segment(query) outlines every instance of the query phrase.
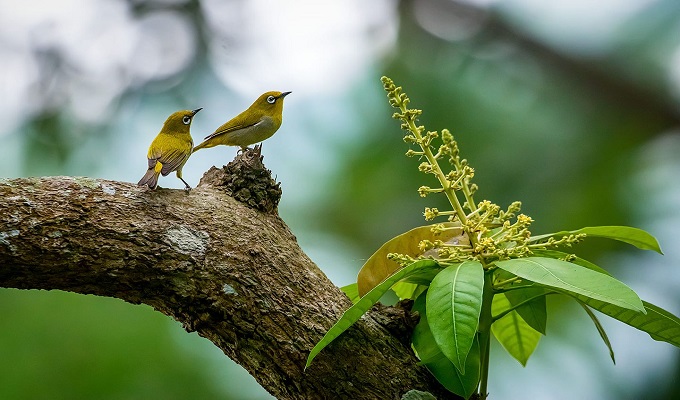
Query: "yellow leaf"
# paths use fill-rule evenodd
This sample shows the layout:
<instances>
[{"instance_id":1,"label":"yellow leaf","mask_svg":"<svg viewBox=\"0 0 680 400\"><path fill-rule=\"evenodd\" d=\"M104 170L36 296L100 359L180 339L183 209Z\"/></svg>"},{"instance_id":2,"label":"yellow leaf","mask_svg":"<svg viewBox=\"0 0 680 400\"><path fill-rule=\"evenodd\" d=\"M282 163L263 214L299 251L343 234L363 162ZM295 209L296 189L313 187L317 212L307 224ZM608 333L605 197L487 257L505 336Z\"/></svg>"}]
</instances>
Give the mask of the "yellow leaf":
<instances>
[{"instance_id":1,"label":"yellow leaf","mask_svg":"<svg viewBox=\"0 0 680 400\"><path fill-rule=\"evenodd\" d=\"M357 279L358 288L360 297L364 295L387 278L392 275L401 268L397 262L386 259L389 253L398 253L410 256L415 258L422 255L431 256L436 259L436 250L429 250L424 252L420 249L419 244L422 240L427 240L431 241L440 240L446 243L455 243L463 245L469 244L469 239L463 233L462 229L458 223L447 222L447 223L428 225L415 228L393 238L381 246L367 261L359 272ZM432 231L432 227L436 225L442 225L447 228L456 228L444 231L436 235Z\"/></svg>"}]
</instances>

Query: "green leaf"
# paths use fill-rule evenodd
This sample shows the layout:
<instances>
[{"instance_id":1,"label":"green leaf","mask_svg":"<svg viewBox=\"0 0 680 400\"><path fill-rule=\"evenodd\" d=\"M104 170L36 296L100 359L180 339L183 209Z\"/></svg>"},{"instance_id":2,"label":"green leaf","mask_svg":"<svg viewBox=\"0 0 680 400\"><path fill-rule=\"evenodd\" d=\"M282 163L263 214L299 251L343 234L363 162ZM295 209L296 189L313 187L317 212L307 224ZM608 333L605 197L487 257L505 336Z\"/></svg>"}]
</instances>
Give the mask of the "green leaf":
<instances>
[{"instance_id":1,"label":"green leaf","mask_svg":"<svg viewBox=\"0 0 680 400\"><path fill-rule=\"evenodd\" d=\"M655 340L667 342L680 348L680 318L661 308L647 302L643 302L645 308L648 313L644 314L601 301L580 296L579 295L578 299L589 306L611 317L647 333Z\"/></svg>"},{"instance_id":2,"label":"green leaf","mask_svg":"<svg viewBox=\"0 0 680 400\"><path fill-rule=\"evenodd\" d=\"M358 291L357 285L358 284L354 283L341 287L340 289L349 297L352 302L353 303L357 303L360 298Z\"/></svg>"},{"instance_id":3,"label":"green leaf","mask_svg":"<svg viewBox=\"0 0 680 400\"><path fill-rule=\"evenodd\" d=\"M636 311L646 312L640 299L635 292L623 283L609 276L566 261L551 258L539 257L529 257L502 261L498 261L494 264L500 268L530 281L571 293L599 300Z\"/></svg>"},{"instance_id":4,"label":"green leaf","mask_svg":"<svg viewBox=\"0 0 680 400\"><path fill-rule=\"evenodd\" d=\"M402 395L400 399L401 400L437 400L435 396L428 392L426 392L414 389L412 389Z\"/></svg>"},{"instance_id":5,"label":"green leaf","mask_svg":"<svg viewBox=\"0 0 680 400\"><path fill-rule=\"evenodd\" d=\"M438 264L432 260L420 260L409 265L399 270L370 291L344 313L339 320L335 323L318 343L314 347L309 354L305 368L309 367L312 361L318 353L351 326L387 292L392 285L410 274L421 273L426 270L431 269L438 268Z\"/></svg>"},{"instance_id":6,"label":"green leaf","mask_svg":"<svg viewBox=\"0 0 680 400\"><path fill-rule=\"evenodd\" d=\"M656 238L644 230L637 228L625 226L598 226L594 227L586 227L572 231L562 231L554 233L532 237L531 242L549 238L550 237L584 233L588 236L601 237L621 241L632 245L640 249L647 250L652 250L657 252L663 254L659 244Z\"/></svg>"},{"instance_id":7,"label":"green leaf","mask_svg":"<svg viewBox=\"0 0 680 400\"><path fill-rule=\"evenodd\" d=\"M428 270L409 276L403 279L402 282L417 284L425 287L429 286L434 277L443 269L439 268L441 269L436 269Z\"/></svg>"},{"instance_id":8,"label":"green leaf","mask_svg":"<svg viewBox=\"0 0 680 400\"><path fill-rule=\"evenodd\" d=\"M599 333L603 341L609 350L610 356L614 364L616 364L615 359L615 355L609 339L604 328L599 321L597 317L587 305L581 302L579 303L583 308L591 319Z\"/></svg>"},{"instance_id":9,"label":"green leaf","mask_svg":"<svg viewBox=\"0 0 680 400\"><path fill-rule=\"evenodd\" d=\"M407 299L414 299L418 297L422 293L426 290L427 287L422 285L406 282L402 280L402 281L395 283L391 288L400 300Z\"/></svg>"},{"instance_id":10,"label":"green leaf","mask_svg":"<svg viewBox=\"0 0 680 400\"><path fill-rule=\"evenodd\" d=\"M415 258L424 254L419 247L419 243L423 240L440 240L444 242L450 242L469 243L469 240L464 236L459 224L447 222L443 224L445 227L454 229L447 230L436 235L432 232L432 227L436 224L418 227L410 230L389 240L380 247L367 261L362 267L358 274L357 281L360 296L364 295L374 287L401 268L399 264L386 258L389 253L398 253L407 255ZM416 282L411 283L429 284L430 279L426 283Z\"/></svg>"},{"instance_id":11,"label":"green leaf","mask_svg":"<svg viewBox=\"0 0 680 400\"><path fill-rule=\"evenodd\" d=\"M418 312L420 317L419 321L414 330L412 337L412 344L419 358L423 364L427 363L443 356L430 330L426 313L426 301L427 291L419 296L414 302L412 309L413 312Z\"/></svg>"},{"instance_id":12,"label":"green leaf","mask_svg":"<svg viewBox=\"0 0 680 400\"><path fill-rule=\"evenodd\" d=\"M573 256L572 254L555 250L534 250L533 252L535 256L552 258L564 260L567 257L571 258L569 262L592 270L598 272L612 276L609 272L595 264L587 260L577 257Z\"/></svg>"},{"instance_id":13,"label":"green leaf","mask_svg":"<svg viewBox=\"0 0 680 400\"><path fill-rule=\"evenodd\" d=\"M512 290L504 293L510 303L513 307L517 307L515 310L522 318L525 322L535 330L545 335L546 331L547 317L545 289L540 287Z\"/></svg>"},{"instance_id":14,"label":"green leaf","mask_svg":"<svg viewBox=\"0 0 680 400\"><path fill-rule=\"evenodd\" d=\"M643 331L648 333L653 339L666 342L674 345L680 347L680 319L669 312L658 307L648 302L642 301L646 311L646 315L610 304L585 297L586 296L574 296L580 303L589 305L602 313ZM594 264L584 259L576 257L573 262L574 263L606 275L611 275L609 272ZM536 255L544 255L557 258L565 256L569 254L551 250L540 250ZM613 351L610 350L614 363Z\"/></svg>"},{"instance_id":15,"label":"green leaf","mask_svg":"<svg viewBox=\"0 0 680 400\"><path fill-rule=\"evenodd\" d=\"M446 358L437 345L428 323L426 312L426 293L422 293L415 301L412 310L420 313L420 320L413 333L412 344L422 363L446 389L467 399L475 392L479 384L480 376L480 350L476 336L467 358L465 366L466 374L461 374L455 366Z\"/></svg>"},{"instance_id":16,"label":"green leaf","mask_svg":"<svg viewBox=\"0 0 680 400\"><path fill-rule=\"evenodd\" d=\"M529 358L537 346L541 336L541 333L534 329L521 317L517 311L513 310L494 322L491 327L492 332L496 338L509 354L525 366ZM492 313L494 316L502 313L513 307L503 292L494 296L492 304Z\"/></svg>"},{"instance_id":17,"label":"green leaf","mask_svg":"<svg viewBox=\"0 0 680 400\"><path fill-rule=\"evenodd\" d=\"M467 357L465 366L467 371L463 376L459 371L443 354L437 359L424 365L446 389L458 395L468 399L475 393L479 384L480 374L480 347L476 336Z\"/></svg>"},{"instance_id":18,"label":"green leaf","mask_svg":"<svg viewBox=\"0 0 680 400\"><path fill-rule=\"evenodd\" d=\"M427 317L430 322L430 328L439 347L447 358L452 362L461 373L465 374L465 362L476 335L481 308L484 280L484 271L481 263L474 261L467 261L460 264L450 266L439 273L433 280L427 293Z\"/></svg>"}]
</instances>

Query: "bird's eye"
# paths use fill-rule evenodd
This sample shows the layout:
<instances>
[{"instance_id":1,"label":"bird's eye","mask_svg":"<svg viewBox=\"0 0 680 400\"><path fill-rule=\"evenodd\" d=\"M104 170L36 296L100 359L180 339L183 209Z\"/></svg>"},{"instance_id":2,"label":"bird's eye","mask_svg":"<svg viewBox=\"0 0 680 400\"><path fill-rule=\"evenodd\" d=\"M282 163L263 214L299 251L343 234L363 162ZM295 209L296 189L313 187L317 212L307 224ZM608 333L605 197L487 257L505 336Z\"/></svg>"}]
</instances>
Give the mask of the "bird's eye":
<instances>
[{"instance_id":1,"label":"bird's eye","mask_svg":"<svg viewBox=\"0 0 680 400\"><path fill-rule=\"evenodd\" d=\"M267 100L268 103L273 104L275 103L276 99L276 97L269 95L271 96L268 96L266 100Z\"/></svg>"},{"instance_id":2,"label":"bird's eye","mask_svg":"<svg viewBox=\"0 0 680 400\"><path fill-rule=\"evenodd\" d=\"M186 124L187 125L191 123L191 117L189 116L184 116L182 120L184 124Z\"/></svg>"}]
</instances>

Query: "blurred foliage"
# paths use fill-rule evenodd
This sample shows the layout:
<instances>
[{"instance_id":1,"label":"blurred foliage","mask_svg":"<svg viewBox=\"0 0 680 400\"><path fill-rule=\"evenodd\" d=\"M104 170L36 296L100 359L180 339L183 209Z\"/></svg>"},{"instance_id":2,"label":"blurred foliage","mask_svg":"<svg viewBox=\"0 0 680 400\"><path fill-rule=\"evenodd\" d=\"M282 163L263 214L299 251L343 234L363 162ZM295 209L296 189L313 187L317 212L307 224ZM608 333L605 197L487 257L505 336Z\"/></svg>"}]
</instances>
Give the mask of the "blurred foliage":
<instances>
[{"instance_id":1,"label":"blurred foliage","mask_svg":"<svg viewBox=\"0 0 680 400\"><path fill-rule=\"evenodd\" d=\"M410 94L414 107L425 110L420 121L430 130L450 129L459 141L462 153L475 168L480 188L478 198L488 198L503 205L516 200L523 200L523 210L535 219L533 230L537 233L582 226L632 223L617 198L618 190L634 167L630 162L632 155L648 137L678 123L660 110L639 107L636 99L621 99L615 92L583 82L582 77L570 74L564 65L545 65L540 55L517 45L499 43L500 38L490 29L465 42L450 42L432 37L414 22L409 7L403 7L401 32L396 53L385 74L395 77ZM418 161L403 158L407 147L401 140L398 123L388 118L391 112L385 104L362 136L367 138L358 150L353 150L342 174L344 179L328 214L337 219L330 226L364 244L364 251L369 252L386 239L388 228L393 235L423 222L413 210L422 210L425 205L438 207L418 197L415 191L421 183L416 167ZM356 213L357 204L369 213ZM390 207L380 206L388 198ZM379 231L370 227L383 226Z\"/></svg>"},{"instance_id":2,"label":"blurred foliage","mask_svg":"<svg viewBox=\"0 0 680 400\"><path fill-rule=\"evenodd\" d=\"M2 318L0 337L2 360L0 364L0 393L4 399L143 399L148 398L181 399L192 398L225 399L224 389L218 386L201 364L207 361L202 357L193 355L177 346L168 325L175 325L171 330L181 330L179 324L145 306L132 306L120 300L61 292L5 290L0 291L0 314ZM197 337L192 334L194 343Z\"/></svg>"}]
</instances>

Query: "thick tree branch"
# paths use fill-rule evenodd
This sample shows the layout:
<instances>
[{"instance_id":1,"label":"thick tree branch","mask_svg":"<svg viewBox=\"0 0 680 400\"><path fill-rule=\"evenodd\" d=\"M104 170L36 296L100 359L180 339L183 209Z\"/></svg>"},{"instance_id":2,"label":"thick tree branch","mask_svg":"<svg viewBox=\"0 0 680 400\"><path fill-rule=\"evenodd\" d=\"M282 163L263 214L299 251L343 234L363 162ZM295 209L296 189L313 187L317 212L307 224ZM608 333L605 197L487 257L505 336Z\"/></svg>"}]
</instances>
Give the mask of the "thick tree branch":
<instances>
[{"instance_id":1,"label":"thick tree branch","mask_svg":"<svg viewBox=\"0 0 680 400\"><path fill-rule=\"evenodd\" d=\"M210 340L228 356L246 368L267 391L279 398L304 399L326 398L379 399L398 399L411 389L428 391L440 398L452 397L417 362L410 349L384 329L385 314L374 310L319 355L307 372L303 368L308 352L351 303L300 249L294 236L276 213L278 185L256 184L264 170L231 163L230 168L209 170L199 187L189 192L164 189L150 191L133 184L85 178L57 177L0 180L0 286L24 289L54 289L119 298L134 304L144 303L181 322L187 331L195 331ZM267 212L250 207L234 198L238 198Z\"/></svg>"}]
</instances>

